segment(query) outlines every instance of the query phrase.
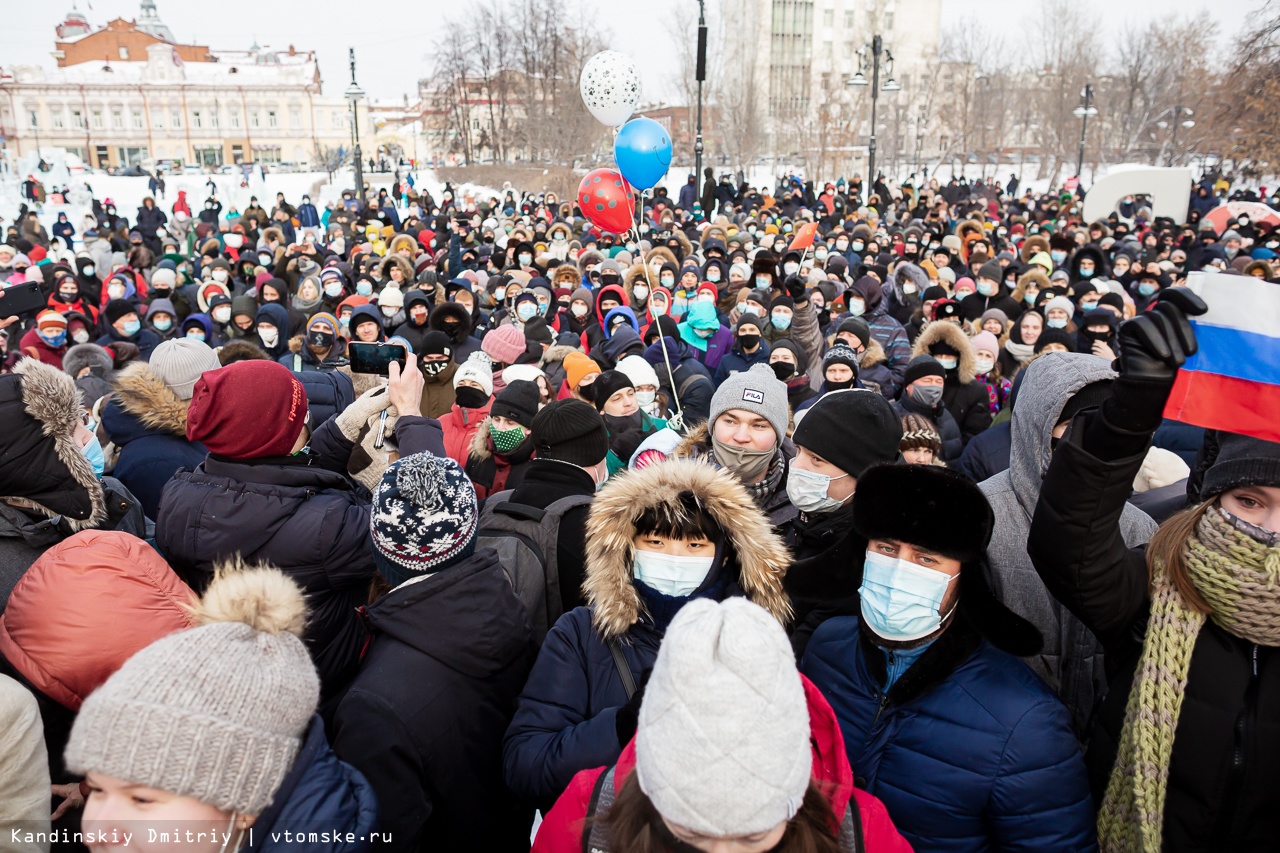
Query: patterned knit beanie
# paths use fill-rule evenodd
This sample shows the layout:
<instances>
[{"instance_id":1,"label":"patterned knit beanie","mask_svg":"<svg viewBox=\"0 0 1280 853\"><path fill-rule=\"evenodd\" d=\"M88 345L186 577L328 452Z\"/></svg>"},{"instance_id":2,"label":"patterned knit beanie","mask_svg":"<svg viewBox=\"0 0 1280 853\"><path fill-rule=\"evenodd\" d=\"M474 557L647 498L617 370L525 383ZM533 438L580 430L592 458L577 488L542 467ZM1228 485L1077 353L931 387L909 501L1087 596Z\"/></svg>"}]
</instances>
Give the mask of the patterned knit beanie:
<instances>
[{"instance_id":1,"label":"patterned knit beanie","mask_svg":"<svg viewBox=\"0 0 1280 853\"><path fill-rule=\"evenodd\" d=\"M387 468L373 493L370 524L378 570L392 586L441 570L474 554L478 517L475 489L457 461L423 452L404 457Z\"/></svg>"},{"instance_id":2,"label":"patterned knit beanie","mask_svg":"<svg viewBox=\"0 0 1280 853\"><path fill-rule=\"evenodd\" d=\"M203 802L226 812L254 816L264 811L291 768L319 699L319 678L301 638L307 610L301 589L278 569L247 567L237 562L222 567L193 613L199 626L163 637L136 653L84 702L74 724L66 750L66 765L74 773L96 772Z\"/></svg>"}]
</instances>

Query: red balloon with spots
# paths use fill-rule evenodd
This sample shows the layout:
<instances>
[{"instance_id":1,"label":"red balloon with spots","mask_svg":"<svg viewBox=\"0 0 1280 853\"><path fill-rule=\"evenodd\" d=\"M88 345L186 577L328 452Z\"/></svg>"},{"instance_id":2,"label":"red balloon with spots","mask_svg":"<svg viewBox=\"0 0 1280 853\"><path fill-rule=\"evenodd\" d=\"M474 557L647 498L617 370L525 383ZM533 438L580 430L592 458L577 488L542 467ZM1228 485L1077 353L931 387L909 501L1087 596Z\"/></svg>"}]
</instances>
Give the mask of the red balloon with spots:
<instances>
[{"instance_id":1,"label":"red balloon with spots","mask_svg":"<svg viewBox=\"0 0 1280 853\"><path fill-rule=\"evenodd\" d=\"M633 227L634 202L631 187L616 170L602 168L591 171L582 179L577 192L577 202L585 217L600 229L616 234L626 232Z\"/></svg>"}]
</instances>

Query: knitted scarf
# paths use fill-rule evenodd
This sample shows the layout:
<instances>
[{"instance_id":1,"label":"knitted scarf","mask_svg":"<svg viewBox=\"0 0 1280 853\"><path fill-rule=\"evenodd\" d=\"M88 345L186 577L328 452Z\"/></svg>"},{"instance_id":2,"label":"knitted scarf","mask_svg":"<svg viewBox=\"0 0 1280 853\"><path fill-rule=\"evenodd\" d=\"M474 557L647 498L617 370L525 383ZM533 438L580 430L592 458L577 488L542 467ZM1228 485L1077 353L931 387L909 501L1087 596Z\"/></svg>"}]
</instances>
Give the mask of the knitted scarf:
<instances>
[{"instance_id":1,"label":"knitted scarf","mask_svg":"<svg viewBox=\"0 0 1280 853\"><path fill-rule=\"evenodd\" d=\"M1104 853L1158 853L1162 848L1163 817L1174 736L1187 683L1192 653L1206 617L1187 606L1161 562L1155 563L1150 616L1141 657L1128 701L1116 759L1098 818L1099 844ZM1268 548L1232 526L1216 506L1205 512L1183 550L1191 582L1211 609L1210 618L1234 636L1265 646L1280 645L1280 547Z\"/></svg>"}]
</instances>

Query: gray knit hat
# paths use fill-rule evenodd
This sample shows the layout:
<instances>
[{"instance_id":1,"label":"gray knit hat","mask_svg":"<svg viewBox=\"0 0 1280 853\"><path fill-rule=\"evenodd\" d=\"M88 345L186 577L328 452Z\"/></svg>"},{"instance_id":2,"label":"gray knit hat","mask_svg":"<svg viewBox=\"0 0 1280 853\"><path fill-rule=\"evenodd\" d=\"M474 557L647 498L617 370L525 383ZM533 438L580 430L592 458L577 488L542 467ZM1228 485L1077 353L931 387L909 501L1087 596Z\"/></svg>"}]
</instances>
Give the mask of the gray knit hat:
<instances>
[{"instance_id":1,"label":"gray knit hat","mask_svg":"<svg viewBox=\"0 0 1280 853\"><path fill-rule=\"evenodd\" d=\"M697 832L719 837L763 832L794 817L802 804L811 777L810 725L805 693L785 631L764 609L744 598L730 598L721 603L696 598L681 609L666 632L644 694L638 717L635 772L641 789L665 819Z\"/></svg>"},{"instance_id":2,"label":"gray knit hat","mask_svg":"<svg viewBox=\"0 0 1280 853\"><path fill-rule=\"evenodd\" d=\"M767 364L755 364L749 370L732 374L717 389L711 401L708 424L713 426L720 415L729 410L738 409L748 411L766 418L773 427L779 443L786 437L789 418L787 386L777 378L772 369Z\"/></svg>"},{"instance_id":3,"label":"gray knit hat","mask_svg":"<svg viewBox=\"0 0 1280 853\"><path fill-rule=\"evenodd\" d=\"M162 342L155 349L149 361L150 370L181 400L191 400L194 386L204 372L220 368L221 364L215 351L204 342L190 338L183 337Z\"/></svg>"},{"instance_id":4,"label":"gray knit hat","mask_svg":"<svg viewBox=\"0 0 1280 853\"><path fill-rule=\"evenodd\" d=\"M77 773L97 772L200 801L228 812L256 817L267 806L291 768L319 699L319 678L301 638L307 610L301 589L281 571L270 568L248 568L238 562L222 567L195 610L197 627L165 636L135 654L82 704L65 751L68 769Z\"/></svg>"}]
</instances>

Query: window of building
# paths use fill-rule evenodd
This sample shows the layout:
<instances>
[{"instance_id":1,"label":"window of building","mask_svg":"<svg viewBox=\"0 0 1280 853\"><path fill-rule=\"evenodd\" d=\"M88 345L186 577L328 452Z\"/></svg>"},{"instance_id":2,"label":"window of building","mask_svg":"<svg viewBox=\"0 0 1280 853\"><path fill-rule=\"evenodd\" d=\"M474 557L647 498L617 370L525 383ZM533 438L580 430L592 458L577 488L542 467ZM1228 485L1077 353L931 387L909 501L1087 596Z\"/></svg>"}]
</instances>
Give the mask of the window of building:
<instances>
[{"instance_id":1,"label":"window of building","mask_svg":"<svg viewBox=\"0 0 1280 853\"><path fill-rule=\"evenodd\" d=\"M129 60L129 52L128 48L124 46L119 46L119 58L122 60Z\"/></svg>"},{"instance_id":2,"label":"window of building","mask_svg":"<svg viewBox=\"0 0 1280 853\"><path fill-rule=\"evenodd\" d=\"M241 124L240 112L234 110L229 113L230 123L231 128L240 128Z\"/></svg>"},{"instance_id":3,"label":"window of building","mask_svg":"<svg viewBox=\"0 0 1280 853\"><path fill-rule=\"evenodd\" d=\"M31 128L37 128L40 126L37 110L29 110L29 123Z\"/></svg>"},{"instance_id":4,"label":"window of building","mask_svg":"<svg viewBox=\"0 0 1280 853\"><path fill-rule=\"evenodd\" d=\"M63 114L60 107L54 107L50 109L51 121L51 125L53 129L63 129L65 125Z\"/></svg>"},{"instance_id":5,"label":"window of building","mask_svg":"<svg viewBox=\"0 0 1280 853\"><path fill-rule=\"evenodd\" d=\"M172 109L170 112L170 126L174 129L182 129L182 115L180 110L176 109Z\"/></svg>"},{"instance_id":6,"label":"window of building","mask_svg":"<svg viewBox=\"0 0 1280 853\"><path fill-rule=\"evenodd\" d=\"M281 150L280 146L259 146L255 145L252 149L253 153L253 158L255 162L278 163L281 161Z\"/></svg>"},{"instance_id":7,"label":"window of building","mask_svg":"<svg viewBox=\"0 0 1280 853\"><path fill-rule=\"evenodd\" d=\"M140 130L144 129L144 121L143 114L139 111L131 110L132 126L135 129Z\"/></svg>"},{"instance_id":8,"label":"window of building","mask_svg":"<svg viewBox=\"0 0 1280 853\"><path fill-rule=\"evenodd\" d=\"M893 30L894 24L894 13L891 11L887 11L885 14L885 30Z\"/></svg>"},{"instance_id":9,"label":"window of building","mask_svg":"<svg viewBox=\"0 0 1280 853\"><path fill-rule=\"evenodd\" d=\"M250 113L250 125L252 128L256 128L260 127L259 113L256 110Z\"/></svg>"},{"instance_id":10,"label":"window of building","mask_svg":"<svg viewBox=\"0 0 1280 853\"><path fill-rule=\"evenodd\" d=\"M194 110L192 113L192 127L195 129L201 129L203 126L202 113L198 110Z\"/></svg>"},{"instance_id":11,"label":"window of building","mask_svg":"<svg viewBox=\"0 0 1280 853\"><path fill-rule=\"evenodd\" d=\"M297 107L290 107L290 129L299 129L302 127L301 110Z\"/></svg>"},{"instance_id":12,"label":"window of building","mask_svg":"<svg viewBox=\"0 0 1280 853\"><path fill-rule=\"evenodd\" d=\"M207 116L210 129L211 128L219 128L219 112L215 105L214 109L209 111Z\"/></svg>"},{"instance_id":13,"label":"window of building","mask_svg":"<svg viewBox=\"0 0 1280 853\"><path fill-rule=\"evenodd\" d=\"M845 11L844 16L844 27L847 31L853 29L855 25L855 11L850 9Z\"/></svg>"},{"instance_id":14,"label":"window of building","mask_svg":"<svg viewBox=\"0 0 1280 853\"><path fill-rule=\"evenodd\" d=\"M77 109L73 109L71 114L73 127L80 129L85 129L85 124L84 117L82 111Z\"/></svg>"},{"instance_id":15,"label":"window of building","mask_svg":"<svg viewBox=\"0 0 1280 853\"><path fill-rule=\"evenodd\" d=\"M122 110L118 109L112 109L112 125L114 130L124 130L123 114Z\"/></svg>"},{"instance_id":16,"label":"window of building","mask_svg":"<svg viewBox=\"0 0 1280 853\"><path fill-rule=\"evenodd\" d=\"M91 124L93 129L101 130L104 126L103 121L103 114L101 109L96 108L92 110L91 117Z\"/></svg>"},{"instance_id":17,"label":"window of building","mask_svg":"<svg viewBox=\"0 0 1280 853\"><path fill-rule=\"evenodd\" d=\"M832 60L834 57L834 42L830 41L826 41L824 44L824 55L827 60Z\"/></svg>"},{"instance_id":18,"label":"window of building","mask_svg":"<svg viewBox=\"0 0 1280 853\"><path fill-rule=\"evenodd\" d=\"M278 126L277 114L275 110L268 110L267 115L268 127L273 128Z\"/></svg>"},{"instance_id":19,"label":"window of building","mask_svg":"<svg viewBox=\"0 0 1280 853\"><path fill-rule=\"evenodd\" d=\"M163 115L163 109L154 109L151 113L152 129L162 130L164 128Z\"/></svg>"},{"instance_id":20,"label":"window of building","mask_svg":"<svg viewBox=\"0 0 1280 853\"><path fill-rule=\"evenodd\" d=\"M332 120L331 125L333 128L338 129L342 128L346 123L345 118L345 114L339 111L334 111L331 115Z\"/></svg>"},{"instance_id":21,"label":"window of building","mask_svg":"<svg viewBox=\"0 0 1280 853\"><path fill-rule=\"evenodd\" d=\"M829 29L834 27L834 10L829 8L824 11L823 22L823 26Z\"/></svg>"}]
</instances>

